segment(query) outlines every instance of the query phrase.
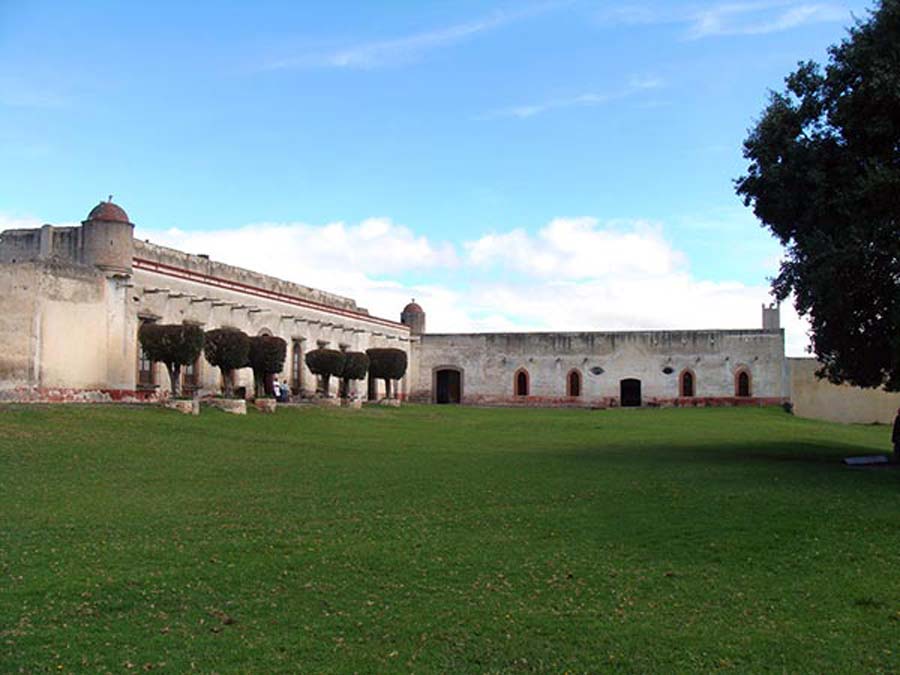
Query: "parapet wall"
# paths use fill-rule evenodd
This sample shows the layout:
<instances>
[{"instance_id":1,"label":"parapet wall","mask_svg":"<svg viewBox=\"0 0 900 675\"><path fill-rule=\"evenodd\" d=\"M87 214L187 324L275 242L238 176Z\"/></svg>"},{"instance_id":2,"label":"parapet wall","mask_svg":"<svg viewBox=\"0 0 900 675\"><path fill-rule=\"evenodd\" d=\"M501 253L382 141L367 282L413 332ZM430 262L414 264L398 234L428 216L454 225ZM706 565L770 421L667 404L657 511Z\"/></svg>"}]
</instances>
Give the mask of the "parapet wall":
<instances>
[{"instance_id":1,"label":"parapet wall","mask_svg":"<svg viewBox=\"0 0 900 675\"><path fill-rule=\"evenodd\" d=\"M900 393L889 393L879 389L864 389L846 384L836 385L815 376L815 371L819 368L819 364L814 358L787 358L791 384L793 409L795 414L802 417L845 423L891 423L900 405Z\"/></svg>"},{"instance_id":2,"label":"parapet wall","mask_svg":"<svg viewBox=\"0 0 900 675\"><path fill-rule=\"evenodd\" d=\"M332 307L367 314L366 310L359 308L353 299L323 291L242 268L211 260L205 256L186 253L178 250L135 239L134 244L134 257L137 264L151 263L164 269L181 270L212 279L222 280L272 292L278 294L301 298Z\"/></svg>"}]
</instances>

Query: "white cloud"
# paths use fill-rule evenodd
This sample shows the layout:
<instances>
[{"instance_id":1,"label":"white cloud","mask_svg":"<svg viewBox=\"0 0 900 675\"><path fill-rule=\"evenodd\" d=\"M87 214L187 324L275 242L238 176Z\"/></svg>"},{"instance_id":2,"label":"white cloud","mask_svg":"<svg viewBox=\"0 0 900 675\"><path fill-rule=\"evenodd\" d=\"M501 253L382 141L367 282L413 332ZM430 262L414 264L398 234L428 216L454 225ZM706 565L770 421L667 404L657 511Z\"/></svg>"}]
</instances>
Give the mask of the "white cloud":
<instances>
[{"instance_id":1,"label":"white cloud","mask_svg":"<svg viewBox=\"0 0 900 675\"><path fill-rule=\"evenodd\" d=\"M849 15L845 10L835 5L827 3L744 2L720 4L700 11L691 17L691 24L688 30L688 38L695 39L712 36L735 35L753 35L780 32L811 23L838 21L849 19Z\"/></svg>"},{"instance_id":2,"label":"white cloud","mask_svg":"<svg viewBox=\"0 0 900 675\"><path fill-rule=\"evenodd\" d=\"M674 273L684 262L684 258L663 239L661 227L644 222L636 222L624 227L614 225L602 227L596 218L556 218L533 236L522 230L514 230L500 234L488 234L477 240L465 244L469 263L481 267L495 265L545 280L599 279L609 277L656 277Z\"/></svg>"},{"instance_id":3,"label":"white cloud","mask_svg":"<svg viewBox=\"0 0 900 675\"><path fill-rule=\"evenodd\" d=\"M435 242L385 218L371 218L356 224L262 223L239 228L204 231L138 229L135 236L191 252L353 298L375 315L395 319L412 296L427 310L429 332L615 330L729 328L753 328L761 326L760 304L771 301L765 281L755 285L697 279L690 271L687 258L665 239L662 225L639 221L601 222L594 218L556 218L534 233L519 229L484 235L459 247ZM788 306L781 308L789 355L805 355L807 324ZM41 219L0 214L0 230L41 226Z\"/></svg>"},{"instance_id":4,"label":"white cloud","mask_svg":"<svg viewBox=\"0 0 900 675\"><path fill-rule=\"evenodd\" d=\"M301 223L268 223L252 224L236 229L201 231L187 231L176 228L160 231L140 229L135 236L194 253L204 253L219 260L326 290L344 291L375 283L391 286L389 282L375 282L380 278L390 278L403 272L438 267L454 267L457 263L455 250L448 244L436 244L387 218L369 218L355 225L336 222L318 226Z\"/></svg>"},{"instance_id":5,"label":"white cloud","mask_svg":"<svg viewBox=\"0 0 900 675\"><path fill-rule=\"evenodd\" d=\"M748 0L733 2L720 2L706 5L698 9L674 9L670 6L654 7L643 5L629 5L608 9L599 13L598 18L601 22L631 25L650 24L680 24L686 26L685 38L692 40L716 36L739 35L758 35L785 31L809 24L824 22L847 21L852 18L848 10L835 2L811 2L800 0Z\"/></svg>"},{"instance_id":6,"label":"white cloud","mask_svg":"<svg viewBox=\"0 0 900 675\"><path fill-rule=\"evenodd\" d=\"M514 117L522 119L529 118L552 110L573 107L596 106L627 98L636 94L661 87L663 83L661 79L656 77L633 77L627 86L619 91L606 93L591 92L579 94L575 96L550 99L534 103L523 104L495 109L483 115L480 119L492 119L506 117Z\"/></svg>"},{"instance_id":7,"label":"white cloud","mask_svg":"<svg viewBox=\"0 0 900 675\"><path fill-rule=\"evenodd\" d=\"M37 218L29 216L19 217L0 214L0 231L16 229L31 229L41 227L44 223Z\"/></svg>"},{"instance_id":8,"label":"white cloud","mask_svg":"<svg viewBox=\"0 0 900 675\"><path fill-rule=\"evenodd\" d=\"M448 47L466 40L479 34L488 32L513 22L534 16L558 6L558 2L531 6L517 11L498 10L480 19L391 39L360 43L329 51L303 54L297 57L284 58L268 64L267 70L319 68L370 69L396 65L416 60L428 51Z\"/></svg>"}]
</instances>

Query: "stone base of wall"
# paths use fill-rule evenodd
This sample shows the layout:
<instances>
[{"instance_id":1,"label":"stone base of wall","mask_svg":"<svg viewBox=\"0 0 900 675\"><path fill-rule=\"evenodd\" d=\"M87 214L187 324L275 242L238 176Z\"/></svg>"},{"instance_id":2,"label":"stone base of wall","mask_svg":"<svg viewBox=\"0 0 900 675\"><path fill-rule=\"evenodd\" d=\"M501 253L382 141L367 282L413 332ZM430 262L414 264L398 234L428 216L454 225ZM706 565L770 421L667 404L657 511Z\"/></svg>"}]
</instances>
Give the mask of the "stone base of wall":
<instances>
[{"instance_id":1,"label":"stone base of wall","mask_svg":"<svg viewBox=\"0 0 900 675\"><path fill-rule=\"evenodd\" d=\"M49 388L33 387L16 388L0 390L0 402L41 403L153 403L161 400L158 390L93 389Z\"/></svg>"},{"instance_id":2,"label":"stone base of wall","mask_svg":"<svg viewBox=\"0 0 900 675\"><path fill-rule=\"evenodd\" d=\"M242 399L211 398L204 400L204 403L210 406L232 414L245 415L247 411L246 406L246 401Z\"/></svg>"},{"instance_id":3,"label":"stone base of wall","mask_svg":"<svg viewBox=\"0 0 900 675\"><path fill-rule=\"evenodd\" d=\"M199 400L175 399L170 399L164 403L165 407L179 412L183 414L192 415L200 415L200 404Z\"/></svg>"},{"instance_id":4,"label":"stone base of wall","mask_svg":"<svg viewBox=\"0 0 900 675\"><path fill-rule=\"evenodd\" d=\"M316 398L312 401L317 405L323 407L341 407L341 398L322 398Z\"/></svg>"},{"instance_id":5,"label":"stone base of wall","mask_svg":"<svg viewBox=\"0 0 900 675\"><path fill-rule=\"evenodd\" d=\"M462 405L493 407L562 408L604 409L621 407L619 397L606 397L591 399L568 397L541 397L537 396L517 397L499 397L480 395L464 396ZM645 397L640 408L705 407L726 407L783 405L790 399L778 397L702 397L668 398ZM419 396L414 400L422 400ZM428 398L423 402L430 402Z\"/></svg>"},{"instance_id":6,"label":"stone base of wall","mask_svg":"<svg viewBox=\"0 0 900 675\"><path fill-rule=\"evenodd\" d=\"M254 402L255 408L260 412L268 414L275 413L278 404L276 399L270 398L257 398Z\"/></svg>"},{"instance_id":7,"label":"stone base of wall","mask_svg":"<svg viewBox=\"0 0 900 675\"><path fill-rule=\"evenodd\" d=\"M362 409L362 399L342 399L341 403L342 407L353 409Z\"/></svg>"},{"instance_id":8,"label":"stone base of wall","mask_svg":"<svg viewBox=\"0 0 900 675\"><path fill-rule=\"evenodd\" d=\"M401 400L393 398L391 399L384 398L386 399L380 399L378 402L379 405L391 407L401 407Z\"/></svg>"}]
</instances>

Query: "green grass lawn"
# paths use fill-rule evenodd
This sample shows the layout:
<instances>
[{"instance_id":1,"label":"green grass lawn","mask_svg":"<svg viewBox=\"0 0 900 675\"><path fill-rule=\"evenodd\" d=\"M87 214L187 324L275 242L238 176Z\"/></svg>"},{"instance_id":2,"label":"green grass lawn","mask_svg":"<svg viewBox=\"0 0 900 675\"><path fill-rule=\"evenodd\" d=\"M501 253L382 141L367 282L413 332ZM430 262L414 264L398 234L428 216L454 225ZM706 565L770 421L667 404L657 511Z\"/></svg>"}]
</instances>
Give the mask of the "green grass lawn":
<instances>
[{"instance_id":1,"label":"green grass lawn","mask_svg":"<svg viewBox=\"0 0 900 675\"><path fill-rule=\"evenodd\" d=\"M196 419L154 407L0 407L0 671L164 669L169 672L611 670L670 672L726 669L804 672L899 671L900 662L900 470L848 470L839 461L845 455L887 451L889 428L833 425L794 418L777 409L642 410L520 410L414 406L398 409L303 409L239 418L208 409Z\"/></svg>"}]
</instances>

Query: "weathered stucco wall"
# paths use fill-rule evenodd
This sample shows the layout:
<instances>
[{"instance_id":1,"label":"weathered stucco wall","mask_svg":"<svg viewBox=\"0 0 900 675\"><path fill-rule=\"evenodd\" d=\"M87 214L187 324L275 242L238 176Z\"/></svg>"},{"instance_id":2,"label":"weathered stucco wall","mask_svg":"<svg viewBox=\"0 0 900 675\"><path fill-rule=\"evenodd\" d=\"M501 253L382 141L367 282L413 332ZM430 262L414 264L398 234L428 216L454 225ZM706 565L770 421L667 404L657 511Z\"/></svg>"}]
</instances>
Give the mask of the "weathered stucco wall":
<instances>
[{"instance_id":1,"label":"weathered stucco wall","mask_svg":"<svg viewBox=\"0 0 900 675\"><path fill-rule=\"evenodd\" d=\"M149 243L134 241L134 258L129 223L118 224L115 238L93 222L97 242L85 250L85 227L5 231L0 238L0 398L8 400L129 400L159 396L170 389L163 365L154 366L154 385L143 387L138 384L138 327L144 319L169 323L193 322L207 330L227 326L241 329L251 335L265 333L285 338L289 347L282 378L307 393L315 391L315 380L302 359L302 354L321 345L362 351L371 347L396 347L410 353L410 329L396 322L370 316L354 300ZM201 358L197 364L200 395L220 392L220 374ZM301 345L301 381L293 382L291 363L294 343ZM252 372L240 370L236 384L252 391ZM411 358L410 371L398 388L403 397L416 370ZM363 397L367 392L367 382L357 383L353 388ZM383 395L383 383L375 385L375 395ZM333 393L339 383L332 381Z\"/></svg>"},{"instance_id":2,"label":"weathered stucco wall","mask_svg":"<svg viewBox=\"0 0 900 675\"><path fill-rule=\"evenodd\" d=\"M418 375L411 395L418 400L435 400L435 371L449 367L462 371L462 403L518 405L619 405L621 379L634 378L641 380L643 404L688 405L703 403L705 398L731 402L735 395L735 374L744 367L751 375L751 396L755 402L775 403L785 400L789 396L784 368L784 338L781 330L725 330L721 331L679 331L575 333L432 334L423 336L418 351ZM679 373L689 368L695 376L695 396L690 401L679 398ZM582 375L582 394L579 398L567 397L566 376L574 368ZM527 370L530 387L529 397L515 396L514 379L520 369ZM604 371L598 375L590 371L600 367Z\"/></svg>"},{"instance_id":3,"label":"weathered stucco wall","mask_svg":"<svg viewBox=\"0 0 900 675\"><path fill-rule=\"evenodd\" d=\"M321 345L334 349L361 351L374 347L390 347L405 350L409 355L411 342L408 327L361 313L325 306L310 306L292 302L289 296L269 297L265 293L273 284L257 287L262 293L253 292L252 288L231 289L182 278L169 268L145 269L136 266L129 295L130 332L133 337L132 364L137 362L137 333L140 320L155 320L162 323L195 323L207 330L223 327L238 328L250 335L269 334L283 338L288 344L288 355L280 379L295 385L291 376L291 352L296 341L300 343L303 354ZM201 358L199 372L202 394L219 392L220 373ZM315 378L302 360L299 388L308 393L315 392ZM252 371L245 369L238 372L236 385L252 389ZM169 390L168 380L163 366L157 366L156 380L161 390ZM366 382L362 381L351 385L361 397L366 395ZM405 395L413 371L411 368L400 387L400 393ZM332 393L336 393L338 384L332 377ZM383 393L383 385L378 382L378 391ZM307 298L296 298L301 302Z\"/></svg>"},{"instance_id":4,"label":"weathered stucco wall","mask_svg":"<svg viewBox=\"0 0 900 675\"><path fill-rule=\"evenodd\" d=\"M0 363L0 389L56 387L94 388L107 386L107 299L103 276L88 268L59 261L33 262L0 265Z\"/></svg>"},{"instance_id":5,"label":"weathered stucco wall","mask_svg":"<svg viewBox=\"0 0 900 675\"><path fill-rule=\"evenodd\" d=\"M37 347L39 332L35 323L40 271L35 264L0 265L0 388L9 389L28 385L35 377L33 370L33 356Z\"/></svg>"},{"instance_id":6,"label":"weathered stucco wall","mask_svg":"<svg viewBox=\"0 0 900 675\"><path fill-rule=\"evenodd\" d=\"M791 378L792 400L794 412L798 416L845 423L879 423L888 424L892 422L900 405L900 393L888 393L879 389L864 389L847 385L836 385L815 376L815 372L819 366L814 358L787 358Z\"/></svg>"}]
</instances>

